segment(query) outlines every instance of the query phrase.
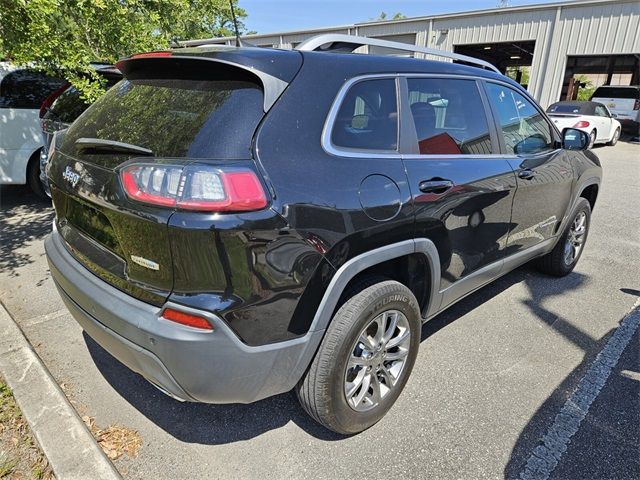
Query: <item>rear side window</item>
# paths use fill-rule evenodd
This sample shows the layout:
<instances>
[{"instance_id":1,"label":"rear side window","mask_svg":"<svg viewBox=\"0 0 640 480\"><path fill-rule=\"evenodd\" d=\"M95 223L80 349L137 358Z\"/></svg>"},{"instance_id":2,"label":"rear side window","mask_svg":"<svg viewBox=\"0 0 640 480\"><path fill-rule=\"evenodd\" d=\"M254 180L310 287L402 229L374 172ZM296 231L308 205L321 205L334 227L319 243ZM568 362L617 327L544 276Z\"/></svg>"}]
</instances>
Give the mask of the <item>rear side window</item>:
<instances>
[{"instance_id":1,"label":"rear side window","mask_svg":"<svg viewBox=\"0 0 640 480\"><path fill-rule=\"evenodd\" d=\"M120 81L80 116L82 120L74 123L67 134L63 148L79 138L85 137L119 141L148 148L158 157L228 159L250 158L253 134L263 115L263 92L257 84L245 80L143 79ZM75 153L69 146L71 155Z\"/></svg>"},{"instance_id":2,"label":"rear side window","mask_svg":"<svg viewBox=\"0 0 640 480\"><path fill-rule=\"evenodd\" d=\"M499 132L503 137L507 153L518 155L539 153L553 149L553 138L550 126L542 115L529 100L517 92L508 87L492 83L487 83L489 100L497 112L500 129Z\"/></svg>"},{"instance_id":3,"label":"rear side window","mask_svg":"<svg viewBox=\"0 0 640 480\"><path fill-rule=\"evenodd\" d=\"M410 110L414 121L420 154L440 155L449 154L457 155L462 154L482 155L492 153L492 149L487 118L477 85L474 80L441 79L435 78L408 78L408 85Z\"/></svg>"},{"instance_id":4,"label":"rear side window","mask_svg":"<svg viewBox=\"0 0 640 480\"><path fill-rule=\"evenodd\" d=\"M618 87L614 88L605 86L605 87L598 87L592 96L592 98L613 98L636 99L640 99L640 89L631 87L629 88L622 88Z\"/></svg>"},{"instance_id":5,"label":"rear side window","mask_svg":"<svg viewBox=\"0 0 640 480\"><path fill-rule=\"evenodd\" d=\"M347 149L379 151L396 151L398 142L398 113L395 83L395 79L377 79L361 81L352 86L344 98L334 122L331 137L332 144L337 147Z\"/></svg>"},{"instance_id":6,"label":"rear side window","mask_svg":"<svg viewBox=\"0 0 640 480\"><path fill-rule=\"evenodd\" d=\"M43 73L26 69L22 69L13 71L4 76L0 82L0 108L39 109L44 100L52 93L56 90L60 88L65 84L64 80L51 77Z\"/></svg>"}]
</instances>

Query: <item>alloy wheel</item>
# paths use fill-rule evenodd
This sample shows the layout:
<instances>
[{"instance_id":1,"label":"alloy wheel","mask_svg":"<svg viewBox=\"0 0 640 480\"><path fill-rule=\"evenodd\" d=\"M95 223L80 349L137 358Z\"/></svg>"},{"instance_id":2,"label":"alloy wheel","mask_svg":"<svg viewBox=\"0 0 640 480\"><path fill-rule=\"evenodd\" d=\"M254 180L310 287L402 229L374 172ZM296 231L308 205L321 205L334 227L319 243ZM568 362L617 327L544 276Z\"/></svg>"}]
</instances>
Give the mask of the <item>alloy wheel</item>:
<instances>
[{"instance_id":1,"label":"alloy wheel","mask_svg":"<svg viewBox=\"0 0 640 480\"><path fill-rule=\"evenodd\" d=\"M377 406L397 385L405 366L410 347L411 335L409 323L405 315L397 310L389 310L379 314L363 328L351 350L345 373L344 392L347 402L352 409L360 412L369 410Z\"/></svg>"},{"instance_id":2,"label":"alloy wheel","mask_svg":"<svg viewBox=\"0 0 640 480\"><path fill-rule=\"evenodd\" d=\"M565 265L571 265L578 257L583 246L587 227L587 217L585 212L581 211L576 216L571 226L565 243L564 256Z\"/></svg>"}]
</instances>

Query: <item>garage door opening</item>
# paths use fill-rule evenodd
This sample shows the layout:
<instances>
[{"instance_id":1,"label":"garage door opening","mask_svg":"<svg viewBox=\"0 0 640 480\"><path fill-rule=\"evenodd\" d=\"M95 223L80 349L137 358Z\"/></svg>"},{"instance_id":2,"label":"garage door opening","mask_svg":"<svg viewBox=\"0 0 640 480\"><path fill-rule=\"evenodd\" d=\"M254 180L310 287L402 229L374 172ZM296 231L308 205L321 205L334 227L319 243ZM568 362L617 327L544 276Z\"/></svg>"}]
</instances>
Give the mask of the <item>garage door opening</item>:
<instances>
[{"instance_id":1,"label":"garage door opening","mask_svg":"<svg viewBox=\"0 0 640 480\"><path fill-rule=\"evenodd\" d=\"M596 88L603 85L640 85L640 54L630 55L584 56L568 56L567 63L560 99L565 100L589 100Z\"/></svg>"},{"instance_id":2,"label":"garage door opening","mask_svg":"<svg viewBox=\"0 0 640 480\"><path fill-rule=\"evenodd\" d=\"M535 45L535 41L519 41L515 42L507 42L478 44L458 45L454 46L454 52L484 60L494 65L503 73L516 81L526 88L528 86Z\"/></svg>"}]
</instances>

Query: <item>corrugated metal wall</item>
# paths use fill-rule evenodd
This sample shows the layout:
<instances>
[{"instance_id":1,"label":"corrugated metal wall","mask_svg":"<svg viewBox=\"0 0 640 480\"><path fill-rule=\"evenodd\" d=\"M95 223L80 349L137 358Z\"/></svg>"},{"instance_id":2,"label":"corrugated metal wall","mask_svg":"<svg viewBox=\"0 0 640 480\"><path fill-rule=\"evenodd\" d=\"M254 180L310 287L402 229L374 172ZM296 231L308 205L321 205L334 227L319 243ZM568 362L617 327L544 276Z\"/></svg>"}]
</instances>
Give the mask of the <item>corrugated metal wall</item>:
<instances>
[{"instance_id":1,"label":"corrugated metal wall","mask_svg":"<svg viewBox=\"0 0 640 480\"><path fill-rule=\"evenodd\" d=\"M281 48L292 48L305 39L323 33L340 33L383 38L405 40L408 34L414 34L416 45L452 51L456 45L536 40L528 89L544 108L559 99L568 55L640 54L640 0L593 0L579 3L569 3L557 5L499 9L486 12L420 18L415 20L393 21L375 24L366 24L277 35L257 35L250 38L251 42L260 46L272 45Z\"/></svg>"}]
</instances>

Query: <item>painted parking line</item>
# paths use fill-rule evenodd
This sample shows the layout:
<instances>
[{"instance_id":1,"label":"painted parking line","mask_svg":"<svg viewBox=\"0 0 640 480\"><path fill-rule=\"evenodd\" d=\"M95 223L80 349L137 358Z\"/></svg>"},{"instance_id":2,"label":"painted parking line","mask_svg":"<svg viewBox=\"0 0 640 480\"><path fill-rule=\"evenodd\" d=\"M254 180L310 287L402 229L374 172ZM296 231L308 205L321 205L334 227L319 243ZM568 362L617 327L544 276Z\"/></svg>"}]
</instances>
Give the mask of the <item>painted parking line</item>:
<instances>
[{"instance_id":1,"label":"painted parking line","mask_svg":"<svg viewBox=\"0 0 640 480\"><path fill-rule=\"evenodd\" d=\"M519 476L520 480L547 480L562 457L567 448L572 436L577 432L590 407L604 386L611 372L615 367L622 353L633 337L640 324L640 299L634 306L633 310L625 316L619 326L595 359L579 383L576 389L563 406L539 444L533 450Z\"/></svg>"}]
</instances>

